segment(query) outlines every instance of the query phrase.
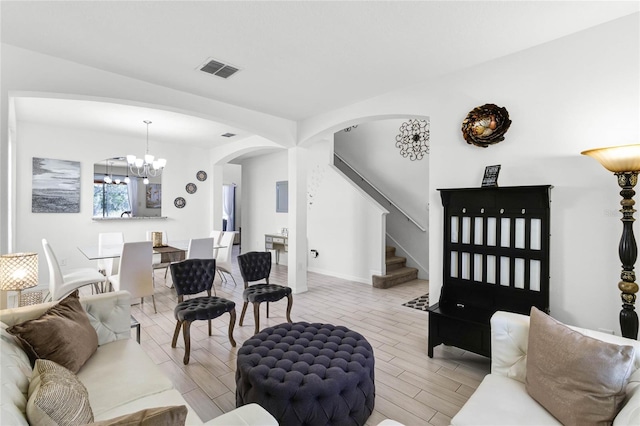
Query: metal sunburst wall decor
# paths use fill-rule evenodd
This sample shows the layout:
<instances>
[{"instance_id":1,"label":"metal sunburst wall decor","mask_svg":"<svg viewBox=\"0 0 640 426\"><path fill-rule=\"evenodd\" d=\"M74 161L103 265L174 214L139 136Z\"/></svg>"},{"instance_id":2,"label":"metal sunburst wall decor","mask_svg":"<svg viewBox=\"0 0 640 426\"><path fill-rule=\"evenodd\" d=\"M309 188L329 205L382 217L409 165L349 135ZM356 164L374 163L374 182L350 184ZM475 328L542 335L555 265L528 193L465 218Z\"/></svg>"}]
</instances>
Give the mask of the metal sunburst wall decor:
<instances>
[{"instance_id":1,"label":"metal sunburst wall decor","mask_svg":"<svg viewBox=\"0 0 640 426\"><path fill-rule=\"evenodd\" d=\"M429 153L429 139L430 135L429 126L429 122L426 120L411 119L401 124L399 129L400 133L396 137L396 147L400 149L400 153L404 158L409 157L411 161L423 159L424 155Z\"/></svg>"}]
</instances>

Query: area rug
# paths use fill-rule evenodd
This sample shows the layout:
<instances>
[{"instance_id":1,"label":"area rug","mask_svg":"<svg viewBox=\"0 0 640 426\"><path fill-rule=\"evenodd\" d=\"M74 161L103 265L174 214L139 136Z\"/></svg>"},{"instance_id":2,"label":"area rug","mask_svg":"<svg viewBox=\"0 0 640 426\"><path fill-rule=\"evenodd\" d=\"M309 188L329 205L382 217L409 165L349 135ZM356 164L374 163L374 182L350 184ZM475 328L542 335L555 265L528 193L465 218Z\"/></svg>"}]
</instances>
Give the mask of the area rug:
<instances>
[{"instance_id":1,"label":"area rug","mask_svg":"<svg viewBox=\"0 0 640 426\"><path fill-rule=\"evenodd\" d=\"M430 295L426 294L419 297L402 304L402 306L406 306L412 308L424 311L426 311L429 306L429 296Z\"/></svg>"}]
</instances>

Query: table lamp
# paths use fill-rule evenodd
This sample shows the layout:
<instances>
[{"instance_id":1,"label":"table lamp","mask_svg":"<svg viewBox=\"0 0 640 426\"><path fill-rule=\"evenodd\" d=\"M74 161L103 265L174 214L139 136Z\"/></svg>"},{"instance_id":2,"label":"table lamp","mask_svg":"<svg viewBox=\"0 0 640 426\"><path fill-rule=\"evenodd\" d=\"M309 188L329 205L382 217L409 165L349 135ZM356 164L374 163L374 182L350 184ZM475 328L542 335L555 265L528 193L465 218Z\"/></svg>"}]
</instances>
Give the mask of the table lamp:
<instances>
[{"instance_id":1,"label":"table lamp","mask_svg":"<svg viewBox=\"0 0 640 426\"><path fill-rule=\"evenodd\" d=\"M638 331L638 317L634 306L638 289L634 268L637 257L637 245L633 231L634 213L635 213L633 196L635 195L634 187L637 183L640 169L640 144L617 146L587 150L580 153L596 159L604 167L616 176L621 189L620 194L622 198L620 211L622 215L623 229L618 251L622 265L621 280L618 285L623 305L619 317L622 335L628 338L637 339Z\"/></svg>"},{"instance_id":2,"label":"table lamp","mask_svg":"<svg viewBox=\"0 0 640 426\"><path fill-rule=\"evenodd\" d=\"M6 308L6 292L11 291L18 291L18 305L21 305L21 291L38 285L38 257L37 253L14 253L0 256L0 289L3 293L2 298L3 305L2 308Z\"/></svg>"}]
</instances>

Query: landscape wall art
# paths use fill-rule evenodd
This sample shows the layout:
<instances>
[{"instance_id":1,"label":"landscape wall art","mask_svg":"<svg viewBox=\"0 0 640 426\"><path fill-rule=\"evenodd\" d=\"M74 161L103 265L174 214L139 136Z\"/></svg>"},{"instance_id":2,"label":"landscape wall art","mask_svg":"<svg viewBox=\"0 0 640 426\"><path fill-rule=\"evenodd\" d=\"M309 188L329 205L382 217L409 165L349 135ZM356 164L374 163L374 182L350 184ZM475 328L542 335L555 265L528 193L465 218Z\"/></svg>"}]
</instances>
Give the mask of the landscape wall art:
<instances>
[{"instance_id":1,"label":"landscape wall art","mask_svg":"<svg viewBox=\"0 0 640 426\"><path fill-rule=\"evenodd\" d=\"M33 157L32 166L32 213L80 213L80 163L81 162Z\"/></svg>"}]
</instances>

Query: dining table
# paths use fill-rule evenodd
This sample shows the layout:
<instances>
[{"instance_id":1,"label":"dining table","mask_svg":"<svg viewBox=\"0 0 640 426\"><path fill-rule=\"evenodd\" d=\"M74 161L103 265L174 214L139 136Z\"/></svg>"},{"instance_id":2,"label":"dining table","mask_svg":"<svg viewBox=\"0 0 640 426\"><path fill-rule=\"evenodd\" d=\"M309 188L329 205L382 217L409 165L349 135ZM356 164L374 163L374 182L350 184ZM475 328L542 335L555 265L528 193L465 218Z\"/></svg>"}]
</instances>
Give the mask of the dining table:
<instances>
[{"instance_id":1,"label":"dining table","mask_svg":"<svg viewBox=\"0 0 640 426\"><path fill-rule=\"evenodd\" d=\"M123 244L112 244L103 246L95 245L77 246L78 250L89 260L94 260L114 258L119 258L122 252ZM180 240L176 241L172 241L166 245L157 247L153 247L153 254L159 254L163 257L162 261L173 261L184 260L184 257L188 249L189 241L187 240ZM214 249L220 247L214 246Z\"/></svg>"},{"instance_id":2,"label":"dining table","mask_svg":"<svg viewBox=\"0 0 640 426\"><path fill-rule=\"evenodd\" d=\"M189 240L177 240L169 242L167 245L153 247L153 254L160 254L160 262L169 264L173 262L177 262L185 259L189 244ZM119 258L122 252L123 244L113 244L101 246L97 245L85 245L77 247L80 252L89 260L110 259ZM215 244L213 250L227 247Z\"/></svg>"}]
</instances>

